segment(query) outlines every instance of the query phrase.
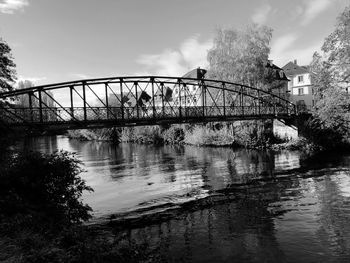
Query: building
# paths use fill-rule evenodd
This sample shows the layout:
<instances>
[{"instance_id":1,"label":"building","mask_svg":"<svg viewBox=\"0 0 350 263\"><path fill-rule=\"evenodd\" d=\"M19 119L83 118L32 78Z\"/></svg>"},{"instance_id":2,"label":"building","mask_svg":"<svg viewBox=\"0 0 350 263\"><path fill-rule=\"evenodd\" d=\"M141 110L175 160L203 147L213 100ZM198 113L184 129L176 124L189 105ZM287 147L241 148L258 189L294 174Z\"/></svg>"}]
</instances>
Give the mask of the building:
<instances>
[{"instance_id":1,"label":"building","mask_svg":"<svg viewBox=\"0 0 350 263\"><path fill-rule=\"evenodd\" d=\"M313 87L311 78L311 74L309 71L307 66L299 66L297 63L297 59L288 63L282 68L290 80L288 83L288 90L290 93L290 101L296 104L299 110L310 110L314 105Z\"/></svg>"},{"instance_id":2,"label":"building","mask_svg":"<svg viewBox=\"0 0 350 263\"><path fill-rule=\"evenodd\" d=\"M182 82L181 85L175 85L173 91L172 95L174 106L190 106L194 107L203 105L202 90L201 86L199 85L198 80L204 79L205 75L207 71L204 69L196 68L183 75L182 78L192 78L196 80L183 80L183 84Z\"/></svg>"},{"instance_id":3,"label":"building","mask_svg":"<svg viewBox=\"0 0 350 263\"><path fill-rule=\"evenodd\" d=\"M269 82L267 90L268 91L277 96L286 100L289 100L288 83L289 80L285 73L283 69L273 64L272 60L268 60L268 61L265 66L266 69L265 74L266 77Z\"/></svg>"}]
</instances>

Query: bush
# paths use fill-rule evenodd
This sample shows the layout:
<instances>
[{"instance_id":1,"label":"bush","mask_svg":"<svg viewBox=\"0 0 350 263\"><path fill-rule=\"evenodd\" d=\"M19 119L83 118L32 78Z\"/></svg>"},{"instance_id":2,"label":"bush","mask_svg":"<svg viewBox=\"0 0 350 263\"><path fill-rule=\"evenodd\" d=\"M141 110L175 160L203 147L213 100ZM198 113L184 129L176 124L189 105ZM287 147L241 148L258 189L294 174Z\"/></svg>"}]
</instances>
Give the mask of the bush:
<instances>
[{"instance_id":1,"label":"bush","mask_svg":"<svg viewBox=\"0 0 350 263\"><path fill-rule=\"evenodd\" d=\"M321 147L326 150L349 149L350 147L350 137L346 133L339 130L328 128L324 125L320 119L313 117L308 120L304 123L305 127L303 132L306 138L312 143Z\"/></svg>"},{"instance_id":2,"label":"bush","mask_svg":"<svg viewBox=\"0 0 350 263\"><path fill-rule=\"evenodd\" d=\"M185 143L194 145L223 146L233 145L234 141L233 137L227 128L223 128L215 131L205 126L196 126L192 129L185 130Z\"/></svg>"},{"instance_id":3,"label":"bush","mask_svg":"<svg viewBox=\"0 0 350 263\"><path fill-rule=\"evenodd\" d=\"M175 125L173 125L168 128L169 129L164 129L162 133L163 141L167 144L178 144L183 142L185 138L185 134L184 129Z\"/></svg>"},{"instance_id":4,"label":"bush","mask_svg":"<svg viewBox=\"0 0 350 263\"><path fill-rule=\"evenodd\" d=\"M59 151L49 155L34 152L22 153L10 155L0 169L0 214L7 216L15 216L19 214L27 215L57 222L74 223L79 223L88 219L92 216L88 213L92 210L88 205L84 205L80 200L83 191L93 191L91 187L87 186L84 181L78 175L84 170L82 170L80 161L75 158L73 154L63 151Z\"/></svg>"},{"instance_id":5,"label":"bush","mask_svg":"<svg viewBox=\"0 0 350 263\"><path fill-rule=\"evenodd\" d=\"M112 141L118 143L120 140L120 128L103 128L99 129L87 129L69 130L67 134L69 138L74 139L83 140L81 141L91 140L108 141Z\"/></svg>"},{"instance_id":6,"label":"bush","mask_svg":"<svg viewBox=\"0 0 350 263\"><path fill-rule=\"evenodd\" d=\"M266 147L274 140L272 129L268 127L272 124L266 121L265 121L240 121L235 125L234 134L235 138L238 144L243 146L247 148Z\"/></svg>"}]
</instances>

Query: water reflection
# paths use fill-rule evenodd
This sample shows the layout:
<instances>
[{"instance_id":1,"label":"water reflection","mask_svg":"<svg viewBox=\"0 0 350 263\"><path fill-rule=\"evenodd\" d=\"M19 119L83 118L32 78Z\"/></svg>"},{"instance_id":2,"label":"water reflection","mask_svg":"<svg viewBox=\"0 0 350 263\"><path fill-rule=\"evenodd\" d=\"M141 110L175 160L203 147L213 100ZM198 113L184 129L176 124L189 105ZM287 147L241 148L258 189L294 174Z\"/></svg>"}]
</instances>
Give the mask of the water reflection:
<instances>
[{"instance_id":1,"label":"water reflection","mask_svg":"<svg viewBox=\"0 0 350 263\"><path fill-rule=\"evenodd\" d=\"M180 203L192 198L197 198L205 196L211 192L241 184L246 184L258 179L263 180L274 178L278 172L299 168L299 154L295 152L287 152L276 154L270 152L238 150L234 151L230 149L218 148L202 148L186 146L157 146L125 144L117 146L104 142L83 142L76 140L70 140L65 137L48 136L26 139L18 147L46 152L52 152L57 149L61 149L76 152L78 157L84 162L87 172L81 176L95 189L95 192L84 196L86 202L90 204L97 215L122 212L169 203Z\"/></svg>"},{"instance_id":2,"label":"water reflection","mask_svg":"<svg viewBox=\"0 0 350 263\"><path fill-rule=\"evenodd\" d=\"M22 141L16 147L51 152L58 148L76 152L78 157L85 163L87 171L83 176L96 192L84 196L86 202L92 206L97 216L115 213L129 212L142 208L158 207L163 204L178 204L220 192L227 196L228 200L202 209L193 209L178 216L146 227L130 229L124 233L126 240L147 241L155 250L155 255L164 261L187 262L348 262L350 257L350 162L350 156L319 156L313 159L301 160L299 153L286 151L278 153L263 151L254 151L208 148L165 146L158 147L127 144L116 146L103 142L81 142L63 137L41 137Z\"/></svg>"},{"instance_id":3,"label":"water reflection","mask_svg":"<svg viewBox=\"0 0 350 263\"><path fill-rule=\"evenodd\" d=\"M262 185L255 187L239 194L235 194L236 198L232 201L214 205L208 208L185 212L176 218L146 227L134 228L125 232L124 239L139 242L147 242L155 251L155 258L160 258L165 262L348 262L350 257L350 225L346 222L350 219L349 198L339 190L339 185L349 185L349 172L336 172L330 175L316 178L287 178L279 183Z\"/></svg>"}]
</instances>

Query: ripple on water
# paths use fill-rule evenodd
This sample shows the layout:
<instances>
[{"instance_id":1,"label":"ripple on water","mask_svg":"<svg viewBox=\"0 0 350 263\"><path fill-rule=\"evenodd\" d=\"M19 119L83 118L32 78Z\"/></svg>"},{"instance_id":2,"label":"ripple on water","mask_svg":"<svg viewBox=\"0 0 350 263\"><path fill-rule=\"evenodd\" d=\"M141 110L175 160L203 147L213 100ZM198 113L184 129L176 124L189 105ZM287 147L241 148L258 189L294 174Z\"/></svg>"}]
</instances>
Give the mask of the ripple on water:
<instances>
[{"instance_id":1,"label":"ripple on water","mask_svg":"<svg viewBox=\"0 0 350 263\"><path fill-rule=\"evenodd\" d=\"M95 192L84 195L84 200L92 206L96 216L103 217L113 214L130 214L136 219L144 214L153 215L175 211L177 216L165 219L148 226L135 227L125 235L131 240L147 240L167 261L208 262L260 262L262 258L267 262L348 262L350 253L350 156L324 156L309 160L301 160L298 152L283 151L278 153L263 151L254 151L208 148L164 146L160 147L133 145L128 144L116 146L101 142L81 142L70 140L64 137L44 137L21 143L22 147L49 152L59 149L74 151L84 161L87 172L82 175L89 185L93 186ZM224 201L202 204L203 200L214 195L225 197Z\"/></svg>"}]
</instances>

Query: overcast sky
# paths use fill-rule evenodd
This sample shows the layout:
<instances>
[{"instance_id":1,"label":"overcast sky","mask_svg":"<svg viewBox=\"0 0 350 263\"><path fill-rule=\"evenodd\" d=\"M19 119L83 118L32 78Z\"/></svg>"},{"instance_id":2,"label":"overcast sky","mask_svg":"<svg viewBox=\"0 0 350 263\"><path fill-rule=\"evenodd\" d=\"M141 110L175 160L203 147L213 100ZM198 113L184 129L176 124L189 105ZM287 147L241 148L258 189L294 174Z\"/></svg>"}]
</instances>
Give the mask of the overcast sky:
<instances>
[{"instance_id":1,"label":"overcast sky","mask_svg":"<svg viewBox=\"0 0 350 263\"><path fill-rule=\"evenodd\" d=\"M280 68L289 61L297 59L299 64L308 64L314 51L319 50L325 38L333 31L337 16L350 2L346 0L197 0L0 0L0 36L11 46L19 78L35 80L37 85L85 78L148 74L180 76L194 67L207 67L206 53L211 46L216 27L243 28L251 22L267 25L274 29L270 57Z\"/></svg>"}]
</instances>

